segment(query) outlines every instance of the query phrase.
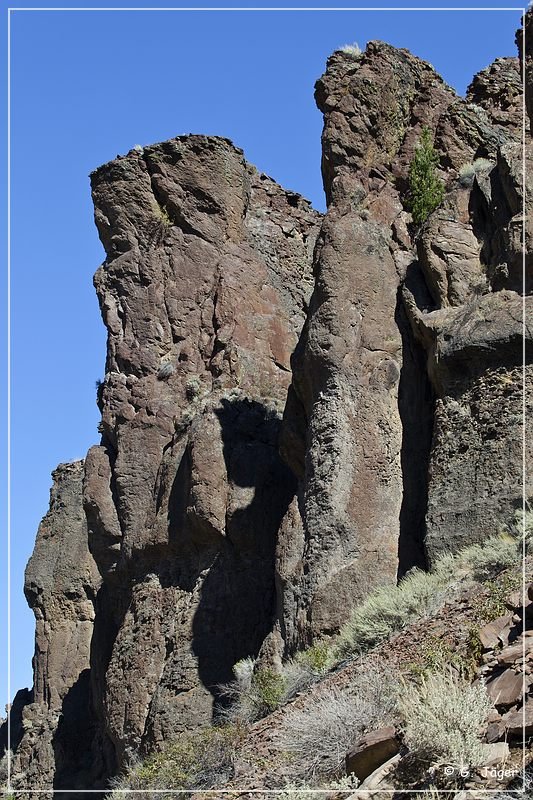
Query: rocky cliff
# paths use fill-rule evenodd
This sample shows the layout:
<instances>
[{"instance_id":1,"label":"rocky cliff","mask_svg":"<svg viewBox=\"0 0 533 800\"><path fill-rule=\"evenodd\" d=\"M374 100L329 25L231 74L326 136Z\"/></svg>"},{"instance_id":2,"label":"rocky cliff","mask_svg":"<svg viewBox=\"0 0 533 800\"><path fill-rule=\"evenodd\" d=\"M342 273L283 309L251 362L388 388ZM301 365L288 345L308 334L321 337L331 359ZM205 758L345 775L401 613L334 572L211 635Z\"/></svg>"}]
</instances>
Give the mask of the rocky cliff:
<instances>
[{"instance_id":1,"label":"rocky cliff","mask_svg":"<svg viewBox=\"0 0 533 800\"><path fill-rule=\"evenodd\" d=\"M525 198L522 171L522 91L519 59L499 59L476 76L463 100L424 61L381 42L370 42L364 53L334 52L316 86L316 101L324 116L322 169L328 209L324 216L253 168L227 139L199 136L181 137L120 156L91 175L96 224L107 255L94 280L108 337L105 377L98 389L101 440L83 461L60 466L54 475L50 509L40 526L24 589L37 620L33 692L18 693L12 714L14 788L98 789L132 760L186 730L209 724L234 664L249 655L275 671L284 659L323 636L337 633L354 606L379 585L392 585L414 566L429 568L440 554L482 541L507 526L522 503L522 412L531 408L530 296L531 287L530 200ZM432 133L446 190L443 202L420 228L405 207L408 170L424 126ZM530 110L530 52L525 50L526 104ZM527 122L526 160L533 158Z\"/></svg>"}]
</instances>

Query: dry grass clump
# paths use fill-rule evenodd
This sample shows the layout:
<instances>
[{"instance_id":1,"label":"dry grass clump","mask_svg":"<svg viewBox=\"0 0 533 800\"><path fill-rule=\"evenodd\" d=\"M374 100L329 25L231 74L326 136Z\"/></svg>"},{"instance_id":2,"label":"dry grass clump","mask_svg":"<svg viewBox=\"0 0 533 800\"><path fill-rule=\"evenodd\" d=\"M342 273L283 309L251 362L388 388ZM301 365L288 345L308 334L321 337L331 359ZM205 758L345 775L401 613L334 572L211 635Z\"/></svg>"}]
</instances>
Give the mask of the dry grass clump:
<instances>
[{"instance_id":1,"label":"dry grass clump","mask_svg":"<svg viewBox=\"0 0 533 800\"><path fill-rule=\"evenodd\" d=\"M359 58L363 54L363 50L359 46L357 42L352 43L354 44L346 44L340 48L339 48L341 52L345 53L355 58Z\"/></svg>"},{"instance_id":2,"label":"dry grass clump","mask_svg":"<svg viewBox=\"0 0 533 800\"><path fill-rule=\"evenodd\" d=\"M484 158L479 158L472 163L463 165L460 169L458 175L460 184L467 187L471 187L473 185L474 177L478 174L489 171L494 165L494 163Z\"/></svg>"},{"instance_id":3,"label":"dry grass clump","mask_svg":"<svg viewBox=\"0 0 533 800\"><path fill-rule=\"evenodd\" d=\"M219 687L220 696L229 700L229 705L218 709L219 716L231 723L251 723L269 714L287 699L287 682L284 676L268 668L255 669L255 661L251 658L246 658L236 663L233 668L235 678L232 682Z\"/></svg>"},{"instance_id":4,"label":"dry grass clump","mask_svg":"<svg viewBox=\"0 0 533 800\"><path fill-rule=\"evenodd\" d=\"M158 380L164 380L172 375L175 371L175 367L173 363L169 361L162 363L158 370L157 375Z\"/></svg>"}]
</instances>

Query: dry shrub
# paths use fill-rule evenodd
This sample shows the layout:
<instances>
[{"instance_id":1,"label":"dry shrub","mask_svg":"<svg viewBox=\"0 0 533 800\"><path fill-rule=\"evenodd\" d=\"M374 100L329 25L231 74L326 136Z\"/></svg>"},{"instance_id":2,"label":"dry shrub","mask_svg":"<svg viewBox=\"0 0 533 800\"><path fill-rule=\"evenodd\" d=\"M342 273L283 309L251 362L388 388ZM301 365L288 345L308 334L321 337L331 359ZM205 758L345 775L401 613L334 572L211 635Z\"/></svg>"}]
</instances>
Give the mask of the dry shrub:
<instances>
[{"instance_id":1,"label":"dry shrub","mask_svg":"<svg viewBox=\"0 0 533 800\"><path fill-rule=\"evenodd\" d=\"M421 681L419 686L408 685L400 700L400 707L405 723L405 743L422 761L444 763L458 769L474 767L483 764L487 746L480 740L487 717L493 706L483 684L473 684L449 671L431 673Z\"/></svg>"},{"instance_id":2,"label":"dry shrub","mask_svg":"<svg viewBox=\"0 0 533 800\"><path fill-rule=\"evenodd\" d=\"M341 776L347 752L357 739L365 732L390 722L394 717L396 706L396 690L391 678L378 670L370 668L364 674L358 675L348 690L343 691L333 687L322 693L313 704L287 714L285 722L277 735L275 745L278 750L292 756L291 769L295 778L302 780L325 778L333 779Z\"/></svg>"}]
</instances>

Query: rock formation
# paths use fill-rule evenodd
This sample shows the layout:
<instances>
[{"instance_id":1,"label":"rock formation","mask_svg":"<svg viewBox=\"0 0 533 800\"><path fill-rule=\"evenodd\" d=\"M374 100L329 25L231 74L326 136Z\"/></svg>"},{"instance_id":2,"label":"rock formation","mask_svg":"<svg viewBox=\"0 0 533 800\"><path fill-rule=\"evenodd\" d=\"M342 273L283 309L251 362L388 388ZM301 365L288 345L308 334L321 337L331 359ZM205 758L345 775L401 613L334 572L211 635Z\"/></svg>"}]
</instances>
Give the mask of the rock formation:
<instances>
[{"instance_id":1,"label":"rock formation","mask_svg":"<svg viewBox=\"0 0 533 800\"><path fill-rule=\"evenodd\" d=\"M101 440L83 461L59 467L24 586L37 623L33 693L19 696L13 710L14 788L99 789L129 761L185 730L210 723L220 690L238 660L251 655L271 667L320 636L336 633L354 605L381 583L392 584L413 566L430 567L439 553L481 540L507 526L522 503L522 377L531 406L530 328L523 318L523 294L531 291L530 229L526 229L525 278L522 269L524 201L519 59L499 59L476 76L463 100L424 61L381 42L370 42L362 55L334 52L316 86L316 101L324 116L322 173L329 208L324 216L245 162L242 152L220 137L188 136L129 152L92 173L95 221L107 255L94 280L108 337L105 376L98 390ZM444 201L419 230L405 207L409 167L424 125L432 132L446 189ZM525 50L526 100L530 110L530 53Z\"/></svg>"},{"instance_id":2,"label":"rock formation","mask_svg":"<svg viewBox=\"0 0 533 800\"><path fill-rule=\"evenodd\" d=\"M370 42L363 56L335 52L316 88L316 100L324 115L322 168L328 207L315 250L315 287L306 324L293 359L294 376L285 413L284 455L300 479L305 542L288 583L298 600L296 615L310 637L338 629L355 601L362 598L376 583L391 581L412 567L431 564L437 554L482 539L506 522L522 502L522 231L521 126L516 123L518 61L501 59L474 79L465 100L458 98L427 63L380 42ZM416 234L402 203L414 149L425 125L433 132L447 191L444 201ZM466 186L461 172L478 159L484 159L479 174L475 163ZM530 263L526 260L526 291L530 290Z\"/></svg>"}]
</instances>

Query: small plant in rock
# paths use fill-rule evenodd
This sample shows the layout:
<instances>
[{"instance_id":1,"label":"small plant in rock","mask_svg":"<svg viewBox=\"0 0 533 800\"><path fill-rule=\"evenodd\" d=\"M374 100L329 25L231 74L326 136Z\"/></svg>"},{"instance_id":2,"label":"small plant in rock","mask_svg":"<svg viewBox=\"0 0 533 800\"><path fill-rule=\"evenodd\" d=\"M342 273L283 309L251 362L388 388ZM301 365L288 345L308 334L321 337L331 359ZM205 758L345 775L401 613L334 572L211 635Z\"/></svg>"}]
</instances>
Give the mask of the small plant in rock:
<instances>
[{"instance_id":1,"label":"small plant in rock","mask_svg":"<svg viewBox=\"0 0 533 800\"><path fill-rule=\"evenodd\" d=\"M471 626L468 631L467 638L467 643L465 663L465 667L466 675L473 677L482 661L483 647L480 637L479 627Z\"/></svg>"},{"instance_id":2,"label":"small plant in rock","mask_svg":"<svg viewBox=\"0 0 533 800\"><path fill-rule=\"evenodd\" d=\"M421 136L410 165L408 175L409 189L406 204L412 214L413 220L417 225L421 225L428 217L441 203L444 197L444 184L437 174L437 168L439 161L439 157L433 146L430 129L426 125L422 130Z\"/></svg>"},{"instance_id":3,"label":"small plant in rock","mask_svg":"<svg viewBox=\"0 0 533 800\"><path fill-rule=\"evenodd\" d=\"M472 604L475 620L480 625L484 625L510 612L507 603L509 595L521 585L521 579L516 575L507 575L499 580L485 583L486 594L475 599Z\"/></svg>"},{"instance_id":4,"label":"small plant in rock","mask_svg":"<svg viewBox=\"0 0 533 800\"><path fill-rule=\"evenodd\" d=\"M363 53L362 49L361 49L356 41L352 44L346 44L340 48L340 51L349 55L355 58L361 57Z\"/></svg>"},{"instance_id":5,"label":"small plant in rock","mask_svg":"<svg viewBox=\"0 0 533 800\"><path fill-rule=\"evenodd\" d=\"M157 375L158 380L165 380L173 374L175 370L174 364L168 361L160 365Z\"/></svg>"},{"instance_id":6,"label":"small plant in rock","mask_svg":"<svg viewBox=\"0 0 533 800\"><path fill-rule=\"evenodd\" d=\"M483 763L487 750L481 739L482 732L493 705L482 684L471 685L468 681L449 672L445 671L440 673L431 673L417 686L407 685L400 700L400 708L405 722L404 735L406 744L420 759L430 763L441 762L458 769L478 766Z\"/></svg>"},{"instance_id":7,"label":"small plant in rock","mask_svg":"<svg viewBox=\"0 0 533 800\"><path fill-rule=\"evenodd\" d=\"M200 380L196 377L192 377L187 380L185 386L185 391L187 399L191 402L198 398L200 391L201 385Z\"/></svg>"},{"instance_id":8,"label":"small plant in rock","mask_svg":"<svg viewBox=\"0 0 533 800\"><path fill-rule=\"evenodd\" d=\"M421 643L417 650L418 661L410 666L412 672L421 676L426 675L430 672L443 669L452 664L457 663L457 656L448 643L444 640L435 635L428 635Z\"/></svg>"},{"instance_id":9,"label":"small plant in rock","mask_svg":"<svg viewBox=\"0 0 533 800\"><path fill-rule=\"evenodd\" d=\"M159 222L162 226L168 228L172 226L173 222L171 217L168 211L166 206L161 205L159 202L154 205L154 214Z\"/></svg>"},{"instance_id":10,"label":"small plant in rock","mask_svg":"<svg viewBox=\"0 0 533 800\"><path fill-rule=\"evenodd\" d=\"M470 164L465 164L459 169L458 178L460 185L467 187L471 187L473 184L475 176L484 172L488 172L494 165L493 162L483 158L479 158Z\"/></svg>"},{"instance_id":11,"label":"small plant in rock","mask_svg":"<svg viewBox=\"0 0 533 800\"><path fill-rule=\"evenodd\" d=\"M283 676L268 668L264 668L256 671L253 676L251 686L258 700L258 708L260 716L264 716L277 708L284 698L286 689L286 684Z\"/></svg>"},{"instance_id":12,"label":"small plant in rock","mask_svg":"<svg viewBox=\"0 0 533 800\"><path fill-rule=\"evenodd\" d=\"M305 650L301 651L296 655L295 660L301 664L309 668L309 670L318 675L322 675L326 673L332 665L332 656L330 646L325 642L317 642Z\"/></svg>"},{"instance_id":13,"label":"small plant in rock","mask_svg":"<svg viewBox=\"0 0 533 800\"><path fill-rule=\"evenodd\" d=\"M268 668L255 669L255 663L251 657L236 663L233 669L235 679L230 683L219 687L221 696L229 699L229 707L219 709L220 716L230 721L251 722L259 719L267 715L277 708L287 697L287 682L284 676L279 674Z\"/></svg>"},{"instance_id":14,"label":"small plant in rock","mask_svg":"<svg viewBox=\"0 0 533 800\"><path fill-rule=\"evenodd\" d=\"M174 417L174 428L177 435L180 436L187 432L196 415L194 407L184 408L184 411Z\"/></svg>"},{"instance_id":15,"label":"small plant in rock","mask_svg":"<svg viewBox=\"0 0 533 800\"><path fill-rule=\"evenodd\" d=\"M308 649L298 652L294 658L286 662L283 666L283 674L286 686L286 695L285 699L289 699L298 693L305 690L318 681L325 675L334 663L333 654L327 643L323 642L317 642Z\"/></svg>"}]
</instances>

